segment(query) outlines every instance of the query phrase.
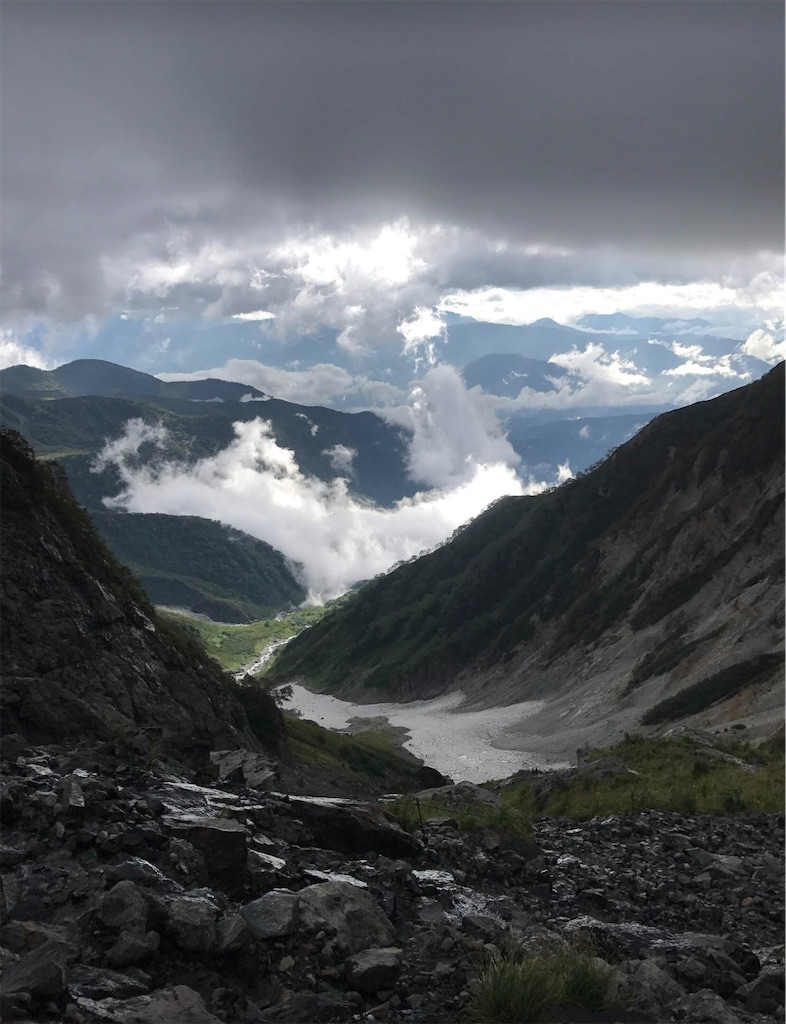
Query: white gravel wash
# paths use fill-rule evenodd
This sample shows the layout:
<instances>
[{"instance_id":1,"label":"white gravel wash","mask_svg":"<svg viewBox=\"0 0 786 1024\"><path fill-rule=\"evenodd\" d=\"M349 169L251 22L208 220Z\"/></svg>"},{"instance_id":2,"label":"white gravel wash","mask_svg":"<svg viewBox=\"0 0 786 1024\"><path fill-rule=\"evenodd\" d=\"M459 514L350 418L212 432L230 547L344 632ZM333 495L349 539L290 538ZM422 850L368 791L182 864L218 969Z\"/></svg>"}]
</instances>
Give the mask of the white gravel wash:
<instances>
[{"instance_id":1,"label":"white gravel wash","mask_svg":"<svg viewBox=\"0 0 786 1024\"><path fill-rule=\"evenodd\" d=\"M404 727L409 734L403 745L428 765L458 781L482 782L506 777L523 768L552 768L559 767L539 754L496 748L495 741L505 730L540 710L545 701L529 701L507 706L474 711L462 711L458 709L464 698L460 691L433 699L404 703L357 704L326 694L313 692L295 683L292 696L283 707L298 711L303 717L333 730L344 730L353 718L385 718L391 726Z\"/></svg>"}]
</instances>

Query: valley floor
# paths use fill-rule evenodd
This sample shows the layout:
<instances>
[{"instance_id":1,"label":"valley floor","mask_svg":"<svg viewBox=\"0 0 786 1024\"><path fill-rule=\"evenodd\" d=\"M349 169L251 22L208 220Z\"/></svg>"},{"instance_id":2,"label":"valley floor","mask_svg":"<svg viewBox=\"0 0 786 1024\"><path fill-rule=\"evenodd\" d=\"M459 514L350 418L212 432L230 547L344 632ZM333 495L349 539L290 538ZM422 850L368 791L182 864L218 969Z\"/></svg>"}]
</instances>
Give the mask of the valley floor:
<instances>
[{"instance_id":1,"label":"valley floor","mask_svg":"<svg viewBox=\"0 0 786 1024\"><path fill-rule=\"evenodd\" d=\"M355 720L372 720L376 727L381 719L393 727L406 730L403 746L431 767L452 778L478 783L508 776L524 768L555 768L564 766L567 759L550 755L546 748L534 753L518 749L506 749L501 740L513 720L523 724L531 716L542 711L545 701L529 701L509 706L467 711L461 709L463 695L458 692L427 700L405 703L356 704L327 694L313 692L295 683L292 697L284 706L286 710L296 710L301 716L327 728L338 730L346 729Z\"/></svg>"}]
</instances>

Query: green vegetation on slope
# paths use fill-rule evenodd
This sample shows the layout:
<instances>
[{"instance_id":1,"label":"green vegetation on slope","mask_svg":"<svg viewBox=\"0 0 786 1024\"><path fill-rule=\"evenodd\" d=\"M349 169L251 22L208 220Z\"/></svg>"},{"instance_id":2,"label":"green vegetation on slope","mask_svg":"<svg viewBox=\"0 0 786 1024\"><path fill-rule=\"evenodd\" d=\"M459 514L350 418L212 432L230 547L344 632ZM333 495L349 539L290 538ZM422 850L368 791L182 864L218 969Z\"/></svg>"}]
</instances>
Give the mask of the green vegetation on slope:
<instances>
[{"instance_id":1,"label":"green vegetation on slope","mask_svg":"<svg viewBox=\"0 0 786 1024\"><path fill-rule=\"evenodd\" d=\"M566 817L581 821L597 816L653 809L686 813L726 814L741 811L780 811L784 803L784 755L782 743L753 748L741 742L718 741L716 747L749 766L724 759L687 735L673 738L645 738L633 736L608 749L595 751L592 759L613 756L619 757L631 773L611 776L577 775L560 792L555 792L544 802L536 802L533 790L544 777L521 772L502 792L503 803L532 819L543 817Z\"/></svg>"},{"instance_id":2,"label":"green vegetation on slope","mask_svg":"<svg viewBox=\"0 0 786 1024\"><path fill-rule=\"evenodd\" d=\"M748 687L765 682L776 673L783 675L784 659L782 654L764 654L730 666L686 688L653 706L642 718L642 724L648 725L671 721L702 711L717 701L725 699Z\"/></svg>"},{"instance_id":3,"label":"green vegetation on slope","mask_svg":"<svg viewBox=\"0 0 786 1024\"><path fill-rule=\"evenodd\" d=\"M242 624L228 624L198 620L184 615L159 609L159 616L177 623L182 630L198 638L210 655L227 671L236 671L255 660L270 643L297 635L301 631L319 621L326 611L324 607L312 607L295 610L289 613L266 619Z\"/></svg>"},{"instance_id":4,"label":"green vegetation on slope","mask_svg":"<svg viewBox=\"0 0 786 1024\"><path fill-rule=\"evenodd\" d=\"M376 730L349 735L326 729L313 722L285 715L290 750L294 758L301 762L334 775L344 775L357 780L370 779L383 792L407 792L419 788L417 775L421 764L405 751L392 749L388 737Z\"/></svg>"},{"instance_id":5,"label":"green vegetation on slope","mask_svg":"<svg viewBox=\"0 0 786 1024\"><path fill-rule=\"evenodd\" d=\"M782 733L772 741L755 748L743 742L719 739L710 748L688 735L665 738L629 737L613 747L594 751L590 760L617 756L629 772L608 776L585 774L561 775L523 770L502 785L488 782L487 787L500 790L501 805L480 805L474 802L461 805L403 797L386 807L407 831L421 831L424 821L428 837L428 818L451 817L461 830L471 831L490 826L500 827L531 840L533 822L545 817L561 817L583 822L594 817L652 810L720 815L749 811L778 812L784 807L784 750ZM544 783L552 791L544 796Z\"/></svg>"},{"instance_id":6,"label":"green vegetation on slope","mask_svg":"<svg viewBox=\"0 0 786 1024\"><path fill-rule=\"evenodd\" d=\"M429 555L406 564L367 585L358 601L332 614L281 652L272 671L281 680L299 674L320 690L358 682L370 687L415 692L424 684L438 686L473 664L504 662L517 646L531 638L540 624L560 619L560 633L544 656L552 658L576 645L590 643L635 608L656 561L667 556L682 523L662 534L613 578L598 583L599 547L629 525L654 520L670 494L686 485L693 475L717 473L725 490L743 487L751 475L782 463L783 363L761 380L741 390L660 416L597 468L553 491L534 497L505 497L454 536L451 542ZM633 621L634 628L655 621L694 595L706 580L701 570L692 570L647 606L641 622ZM757 529L764 529L779 509L775 501L762 508ZM713 571L734 553L725 551L712 560Z\"/></svg>"},{"instance_id":7,"label":"green vegetation on slope","mask_svg":"<svg viewBox=\"0 0 786 1024\"><path fill-rule=\"evenodd\" d=\"M302 602L306 596L305 588L298 582L284 556L266 543L218 522L190 516L91 511L92 519L118 559L128 565L156 604L182 606L217 619L240 622L263 618Z\"/></svg>"}]
</instances>

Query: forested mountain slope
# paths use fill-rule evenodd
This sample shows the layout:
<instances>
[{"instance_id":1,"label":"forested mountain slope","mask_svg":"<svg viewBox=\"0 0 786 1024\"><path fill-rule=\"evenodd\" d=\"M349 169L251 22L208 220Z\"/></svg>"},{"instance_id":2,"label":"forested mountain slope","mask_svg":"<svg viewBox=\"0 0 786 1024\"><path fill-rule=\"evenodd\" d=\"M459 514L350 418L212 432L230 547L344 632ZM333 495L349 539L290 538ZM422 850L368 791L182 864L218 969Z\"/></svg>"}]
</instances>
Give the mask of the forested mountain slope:
<instances>
[{"instance_id":1,"label":"forested mountain slope","mask_svg":"<svg viewBox=\"0 0 786 1024\"><path fill-rule=\"evenodd\" d=\"M154 604L184 607L219 621L238 623L271 617L281 611L298 605L306 599L306 590L293 574L293 568L281 553L266 543L221 523L198 517L91 510L91 517L117 559L129 567Z\"/></svg>"},{"instance_id":2,"label":"forested mountain slope","mask_svg":"<svg viewBox=\"0 0 786 1024\"><path fill-rule=\"evenodd\" d=\"M603 679L601 688L623 700L635 693L638 712L726 668L783 649L783 363L758 382L715 399L660 416L593 471L546 494L502 499L436 552L405 565L366 586L357 597L299 637L282 652L274 670L278 679L304 678L310 684L366 700L382 692L405 700L459 687L489 702L502 703L569 692L580 680ZM742 677L742 682L780 671L776 656Z\"/></svg>"}]
</instances>

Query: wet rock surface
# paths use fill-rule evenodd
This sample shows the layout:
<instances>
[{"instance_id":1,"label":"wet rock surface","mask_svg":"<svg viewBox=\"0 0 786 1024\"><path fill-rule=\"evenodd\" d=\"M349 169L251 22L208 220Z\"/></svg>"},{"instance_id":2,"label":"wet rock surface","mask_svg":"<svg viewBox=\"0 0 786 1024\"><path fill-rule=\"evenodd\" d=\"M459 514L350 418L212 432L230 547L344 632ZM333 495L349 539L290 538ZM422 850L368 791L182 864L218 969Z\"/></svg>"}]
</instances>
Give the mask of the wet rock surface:
<instances>
[{"instance_id":1,"label":"wet rock surface","mask_svg":"<svg viewBox=\"0 0 786 1024\"><path fill-rule=\"evenodd\" d=\"M569 1015L565 1020L762 1022L783 1019L783 815L746 814L725 818L644 812L577 823L553 818L538 822L532 842L494 826L463 834L449 818L426 822L425 839L402 832L378 806L289 797L227 781L205 784L160 766L122 762L85 750L32 746L17 736L4 753L0 809L2 820L3 913L1 1009L4 1020L56 1021L339 1022L378 1020L420 1023L457 1021L469 1003L472 979L493 954L511 943L534 949L547 940L581 934L592 939L599 956L614 966L614 987L627 1009L601 1015Z\"/></svg>"}]
</instances>

